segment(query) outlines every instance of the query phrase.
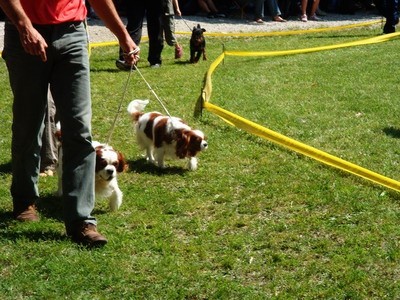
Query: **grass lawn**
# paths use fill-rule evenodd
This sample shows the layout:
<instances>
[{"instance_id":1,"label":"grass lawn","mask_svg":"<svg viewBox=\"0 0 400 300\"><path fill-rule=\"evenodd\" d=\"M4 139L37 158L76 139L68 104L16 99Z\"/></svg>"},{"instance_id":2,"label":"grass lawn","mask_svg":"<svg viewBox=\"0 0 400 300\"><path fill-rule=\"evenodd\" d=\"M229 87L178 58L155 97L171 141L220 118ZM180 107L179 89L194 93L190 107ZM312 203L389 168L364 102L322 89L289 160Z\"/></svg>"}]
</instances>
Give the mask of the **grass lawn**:
<instances>
[{"instance_id":1,"label":"grass lawn","mask_svg":"<svg viewBox=\"0 0 400 300\"><path fill-rule=\"evenodd\" d=\"M95 140L106 142L117 112L117 121L110 144L125 154L131 168L119 177L119 184L125 195L121 210L111 213L105 200L98 199L94 213L99 222L99 229L110 240L105 248L94 250L81 249L65 237L60 199L54 196L58 177L40 178L41 199L38 203L42 220L33 224L22 224L12 220L9 188L11 181L10 155L12 98L4 61L0 61L0 95L1 109L0 138L0 250L0 299L336 299L400 299L400 241L399 226L400 198L397 192L325 165L231 126L206 110L199 119L194 117L195 104L200 94L205 74L213 61L223 50L258 51L298 49L335 44L373 37L381 33L381 27L373 27L293 36L259 37L207 37L208 60L189 65L189 37L180 38L184 46L184 58L178 62L173 59L173 48L166 46L163 53L163 66L159 69L150 69L146 60L148 43L143 44L139 69L171 114L181 117L194 127L203 130L208 137L209 149L199 155L199 169L193 172L185 170L185 161L168 161L170 168L160 170L146 163L137 147L126 107L132 99L151 99L147 111L163 109L138 73L132 72L125 98L123 96L128 74L117 70L114 65L118 50L116 46L93 49L91 56L93 115L93 135ZM227 57L213 74L213 92L210 102L279 133L393 179L398 180L400 145L400 80L397 73L400 67L400 39L394 39L384 43L305 54L276 57Z\"/></svg>"}]
</instances>

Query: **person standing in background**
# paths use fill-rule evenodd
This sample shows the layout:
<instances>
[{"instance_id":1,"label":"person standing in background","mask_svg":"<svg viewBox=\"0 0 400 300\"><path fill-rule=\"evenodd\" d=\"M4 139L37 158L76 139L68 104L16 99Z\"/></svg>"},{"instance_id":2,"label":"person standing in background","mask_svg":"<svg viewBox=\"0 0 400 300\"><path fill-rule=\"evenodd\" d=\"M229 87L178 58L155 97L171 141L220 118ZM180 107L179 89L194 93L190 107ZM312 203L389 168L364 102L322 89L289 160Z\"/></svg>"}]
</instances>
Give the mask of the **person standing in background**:
<instances>
[{"instance_id":1,"label":"person standing in background","mask_svg":"<svg viewBox=\"0 0 400 300\"><path fill-rule=\"evenodd\" d=\"M226 17L225 14L219 12L219 11L213 0L197 0L198 5L201 10L206 13L208 18L224 18Z\"/></svg>"},{"instance_id":2,"label":"person standing in background","mask_svg":"<svg viewBox=\"0 0 400 300\"><path fill-rule=\"evenodd\" d=\"M162 7L162 0L125 0L125 11L127 19L127 24L126 28L134 42L138 45L141 43L143 22L146 17L149 42L149 48L147 60L152 68L158 68L161 66L162 62L161 54L164 46L163 33L161 25ZM119 53L119 57L116 61L116 65L120 70L129 71L131 70L131 66L125 63L123 55L124 50L120 48Z\"/></svg>"},{"instance_id":3,"label":"person standing in background","mask_svg":"<svg viewBox=\"0 0 400 300\"><path fill-rule=\"evenodd\" d=\"M317 15L316 13L318 9L320 0L311 0L312 2L309 17L307 17L308 0L301 0L301 15L300 20L304 22L306 22L309 20L315 21L319 21L321 20Z\"/></svg>"},{"instance_id":4,"label":"person standing in background","mask_svg":"<svg viewBox=\"0 0 400 300\"><path fill-rule=\"evenodd\" d=\"M179 6L178 0L163 0L162 29L163 27L164 35L167 45L175 47L175 59L181 58L183 54L183 50L181 45L177 41L175 34L175 11L178 16L181 16L181 12Z\"/></svg>"},{"instance_id":5,"label":"person standing in background","mask_svg":"<svg viewBox=\"0 0 400 300\"><path fill-rule=\"evenodd\" d=\"M272 17L272 20L276 22L286 22L286 20L281 17L281 12L279 8L278 4L276 0L255 0L254 6L255 18L255 22L260 24L264 23L264 11L265 7L264 6L265 2L267 2L267 8Z\"/></svg>"},{"instance_id":6,"label":"person standing in background","mask_svg":"<svg viewBox=\"0 0 400 300\"><path fill-rule=\"evenodd\" d=\"M383 34L394 33L396 30L396 26L399 22L398 1L399 0L382 0L382 5L381 3L382 9L382 13L386 20L383 30Z\"/></svg>"}]
</instances>

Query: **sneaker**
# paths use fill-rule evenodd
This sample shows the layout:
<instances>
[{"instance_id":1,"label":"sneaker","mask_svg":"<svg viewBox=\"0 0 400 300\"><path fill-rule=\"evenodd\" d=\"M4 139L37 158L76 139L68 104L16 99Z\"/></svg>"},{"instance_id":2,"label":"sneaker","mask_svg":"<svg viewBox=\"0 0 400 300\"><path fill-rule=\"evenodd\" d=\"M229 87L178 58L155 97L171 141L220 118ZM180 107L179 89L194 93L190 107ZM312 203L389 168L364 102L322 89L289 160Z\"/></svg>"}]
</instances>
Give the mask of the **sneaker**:
<instances>
[{"instance_id":1,"label":"sneaker","mask_svg":"<svg viewBox=\"0 0 400 300\"><path fill-rule=\"evenodd\" d=\"M308 15L305 14L301 15L300 20L303 22L307 22L308 20L307 16Z\"/></svg>"},{"instance_id":2,"label":"sneaker","mask_svg":"<svg viewBox=\"0 0 400 300\"><path fill-rule=\"evenodd\" d=\"M322 21L321 17L320 19L316 14L312 14L314 15L311 15L308 19L312 21Z\"/></svg>"},{"instance_id":3,"label":"sneaker","mask_svg":"<svg viewBox=\"0 0 400 300\"><path fill-rule=\"evenodd\" d=\"M132 67L123 60L119 59L115 62L117 68L123 71L126 71L135 70L135 67L134 66Z\"/></svg>"},{"instance_id":4,"label":"sneaker","mask_svg":"<svg viewBox=\"0 0 400 300\"><path fill-rule=\"evenodd\" d=\"M183 54L183 50L182 46L181 46L177 44L176 43L175 50L175 59L179 59L181 58Z\"/></svg>"},{"instance_id":5,"label":"sneaker","mask_svg":"<svg viewBox=\"0 0 400 300\"><path fill-rule=\"evenodd\" d=\"M67 234L71 237L72 241L76 243L90 248L95 247L99 247L103 246L108 242L106 238L97 231L96 225L90 223L82 222L76 226L69 230L67 230Z\"/></svg>"},{"instance_id":6,"label":"sneaker","mask_svg":"<svg viewBox=\"0 0 400 300\"><path fill-rule=\"evenodd\" d=\"M27 208L18 210L19 209L15 210L14 208L14 215L16 220L23 222L34 222L39 221L39 217L37 213L35 205L29 205Z\"/></svg>"},{"instance_id":7,"label":"sneaker","mask_svg":"<svg viewBox=\"0 0 400 300\"><path fill-rule=\"evenodd\" d=\"M161 65L157 63L155 64L150 65L150 68L160 68L161 66Z\"/></svg>"}]
</instances>

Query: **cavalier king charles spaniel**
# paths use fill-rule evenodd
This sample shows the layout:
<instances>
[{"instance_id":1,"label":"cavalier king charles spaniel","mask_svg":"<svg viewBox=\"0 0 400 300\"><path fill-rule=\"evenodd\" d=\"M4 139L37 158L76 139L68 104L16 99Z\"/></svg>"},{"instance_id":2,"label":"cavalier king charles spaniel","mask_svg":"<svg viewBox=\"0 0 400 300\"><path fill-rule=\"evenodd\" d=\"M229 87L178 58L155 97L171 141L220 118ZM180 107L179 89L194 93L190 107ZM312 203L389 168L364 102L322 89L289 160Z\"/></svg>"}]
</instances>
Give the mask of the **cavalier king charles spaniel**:
<instances>
[{"instance_id":1,"label":"cavalier king charles spaniel","mask_svg":"<svg viewBox=\"0 0 400 300\"><path fill-rule=\"evenodd\" d=\"M111 146L94 141L92 143L96 153L95 182L95 193L96 197L107 198L109 201L109 206L112 211L116 211L122 203L123 194L118 185L117 178L118 173L121 173L126 170L128 166L122 153L112 148Z\"/></svg>"},{"instance_id":2,"label":"cavalier king charles spaniel","mask_svg":"<svg viewBox=\"0 0 400 300\"><path fill-rule=\"evenodd\" d=\"M189 170L197 170L197 160L196 155L201 151L207 149L208 145L204 133L199 130L194 130L185 123L181 118L166 116L158 112L143 112L146 106L150 102L147 100L133 100L128 106L127 110L133 121L135 128L137 141L140 148L146 151L146 159L161 168L165 168L165 157L168 156L174 158L183 159L187 158Z\"/></svg>"},{"instance_id":3,"label":"cavalier king charles spaniel","mask_svg":"<svg viewBox=\"0 0 400 300\"><path fill-rule=\"evenodd\" d=\"M95 198L107 198L109 202L110 211L117 211L122 204L123 194L118 185L117 179L117 175L127 169L128 165L122 153L114 149L110 146L106 144L102 144L94 140L92 143L96 153L95 176ZM59 162L57 170L58 176L58 188L57 195L62 197L62 145L59 148Z\"/></svg>"}]
</instances>

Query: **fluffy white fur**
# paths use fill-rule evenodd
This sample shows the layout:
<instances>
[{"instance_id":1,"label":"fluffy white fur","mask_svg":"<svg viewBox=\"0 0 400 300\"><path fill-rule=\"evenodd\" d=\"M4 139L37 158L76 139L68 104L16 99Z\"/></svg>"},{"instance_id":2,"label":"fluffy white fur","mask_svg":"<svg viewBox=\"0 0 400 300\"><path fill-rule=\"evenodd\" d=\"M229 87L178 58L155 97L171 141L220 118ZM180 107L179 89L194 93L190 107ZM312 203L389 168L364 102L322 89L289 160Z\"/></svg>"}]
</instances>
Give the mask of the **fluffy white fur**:
<instances>
[{"instance_id":1,"label":"fluffy white fur","mask_svg":"<svg viewBox=\"0 0 400 300\"><path fill-rule=\"evenodd\" d=\"M114 211L118 210L122 203L123 198L123 194L118 185L117 177L118 173L123 172L127 167L124 157L120 152L115 150L110 146L106 144L102 144L93 140L92 144L96 152L95 187L95 198L108 198L110 210ZM58 196L62 196L62 147L60 147L59 154L59 163L57 171L58 175L58 190L57 192Z\"/></svg>"},{"instance_id":2,"label":"fluffy white fur","mask_svg":"<svg viewBox=\"0 0 400 300\"><path fill-rule=\"evenodd\" d=\"M146 150L146 159L161 168L165 168L165 158L169 157L188 160L188 166L189 170L197 170L197 160L196 155L201 151L207 149L208 145L204 133L199 130L194 130L181 119L176 117L165 116L158 112L143 112L146 106L150 102L147 100L133 100L128 106L127 110L132 118L134 125L138 144L141 149Z\"/></svg>"}]
</instances>

